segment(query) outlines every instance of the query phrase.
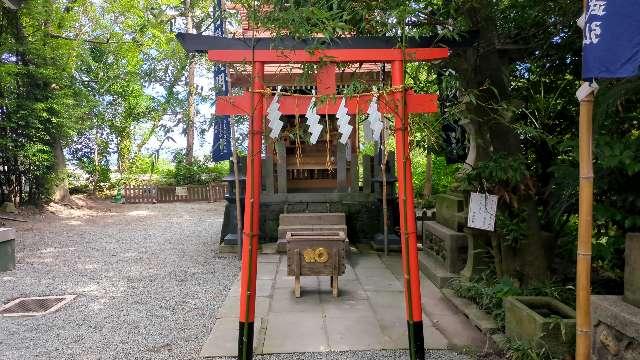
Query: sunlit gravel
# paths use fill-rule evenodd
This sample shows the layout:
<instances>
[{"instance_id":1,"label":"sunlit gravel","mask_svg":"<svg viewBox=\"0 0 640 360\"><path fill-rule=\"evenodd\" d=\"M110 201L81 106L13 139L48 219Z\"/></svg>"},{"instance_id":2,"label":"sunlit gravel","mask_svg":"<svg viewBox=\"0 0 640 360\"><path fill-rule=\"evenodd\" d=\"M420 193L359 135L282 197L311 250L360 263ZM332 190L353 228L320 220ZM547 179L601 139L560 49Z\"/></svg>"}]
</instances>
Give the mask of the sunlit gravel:
<instances>
[{"instance_id":1,"label":"sunlit gravel","mask_svg":"<svg viewBox=\"0 0 640 360\"><path fill-rule=\"evenodd\" d=\"M223 213L223 203L183 203L154 205L124 205L116 207L110 212L93 213L86 216L76 213L67 218L32 218L29 224L32 230L18 232L17 252L18 262L16 271L0 273L0 302L5 303L18 297L71 294L78 294L77 298L57 312L36 318L0 318L0 356L3 360L62 359L196 359L202 345L211 330L216 312L224 300L239 270L238 258L222 257L215 255Z\"/></svg>"}]
</instances>

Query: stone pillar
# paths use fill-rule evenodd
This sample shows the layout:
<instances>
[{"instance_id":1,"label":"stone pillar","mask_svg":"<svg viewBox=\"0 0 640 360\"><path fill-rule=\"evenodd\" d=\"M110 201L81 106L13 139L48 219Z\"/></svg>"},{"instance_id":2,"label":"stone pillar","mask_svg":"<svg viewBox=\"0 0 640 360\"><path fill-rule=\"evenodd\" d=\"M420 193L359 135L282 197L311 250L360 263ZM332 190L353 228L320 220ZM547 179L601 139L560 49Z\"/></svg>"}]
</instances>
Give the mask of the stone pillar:
<instances>
[{"instance_id":1,"label":"stone pillar","mask_svg":"<svg viewBox=\"0 0 640 360\"><path fill-rule=\"evenodd\" d=\"M265 159L262 160L262 180L267 194L273 194L275 190L274 186L273 165L273 141L267 138L267 146Z\"/></svg>"},{"instance_id":2,"label":"stone pillar","mask_svg":"<svg viewBox=\"0 0 640 360\"><path fill-rule=\"evenodd\" d=\"M350 164L350 191L353 192L359 192L360 188L359 183L359 168L358 159L355 155L357 154L352 154L352 158Z\"/></svg>"},{"instance_id":3,"label":"stone pillar","mask_svg":"<svg viewBox=\"0 0 640 360\"><path fill-rule=\"evenodd\" d=\"M15 236L16 238L15 230L11 228L0 228L0 272L15 270Z\"/></svg>"},{"instance_id":4,"label":"stone pillar","mask_svg":"<svg viewBox=\"0 0 640 360\"><path fill-rule=\"evenodd\" d=\"M336 148L337 154L336 153L337 181L337 188L339 192L347 192L347 183L346 160L346 146L338 141Z\"/></svg>"},{"instance_id":5,"label":"stone pillar","mask_svg":"<svg viewBox=\"0 0 640 360\"><path fill-rule=\"evenodd\" d=\"M382 193L381 173L382 171L381 167L382 161L382 154L380 148L379 142L374 142L374 147L377 149L374 155L373 166L374 192L379 198Z\"/></svg>"},{"instance_id":6,"label":"stone pillar","mask_svg":"<svg viewBox=\"0 0 640 360\"><path fill-rule=\"evenodd\" d=\"M276 142L277 162L277 183L278 193L282 194L287 193L287 179L286 150L284 142Z\"/></svg>"},{"instance_id":7,"label":"stone pillar","mask_svg":"<svg viewBox=\"0 0 640 360\"><path fill-rule=\"evenodd\" d=\"M465 268L460 273L465 279L470 280L478 277L488 270L493 267L490 254L491 254L491 243L490 234L486 231L467 228L463 232L467 234L468 243L467 254L467 260Z\"/></svg>"},{"instance_id":8,"label":"stone pillar","mask_svg":"<svg viewBox=\"0 0 640 360\"><path fill-rule=\"evenodd\" d=\"M625 252L625 262L624 285L624 301L639 308L640 306L640 233L630 233L626 235Z\"/></svg>"},{"instance_id":9,"label":"stone pillar","mask_svg":"<svg viewBox=\"0 0 640 360\"><path fill-rule=\"evenodd\" d=\"M363 192L366 193L371 193L372 181L372 170L371 168L372 164L372 160L371 156L365 155L363 155Z\"/></svg>"},{"instance_id":10,"label":"stone pillar","mask_svg":"<svg viewBox=\"0 0 640 360\"><path fill-rule=\"evenodd\" d=\"M273 164L273 159L270 157L266 157L268 158L262 160L263 165L262 166L263 170L262 175L263 179L263 183L265 187L265 192L268 194L273 194L275 190L274 187Z\"/></svg>"}]
</instances>

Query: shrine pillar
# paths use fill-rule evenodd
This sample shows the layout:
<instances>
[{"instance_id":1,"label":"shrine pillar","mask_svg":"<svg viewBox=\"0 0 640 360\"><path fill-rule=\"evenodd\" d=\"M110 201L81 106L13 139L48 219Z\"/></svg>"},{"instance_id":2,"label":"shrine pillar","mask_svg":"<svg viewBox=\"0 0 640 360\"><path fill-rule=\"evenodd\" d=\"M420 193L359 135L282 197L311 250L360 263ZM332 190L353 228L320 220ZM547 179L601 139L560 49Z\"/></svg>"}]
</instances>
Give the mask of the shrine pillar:
<instances>
[{"instance_id":1,"label":"shrine pillar","mask_svg":"<svg viewBox=\"0 0 640 360\"><path fill-rule=\"evenodd\" d=\"M239 327L238 352L240 359L253 359L253 347L256 283L258 246L260 231L260 215L261 171L262 160L261 159L264 109L263 104L265 95L260 91L264 89L264 62L253 62L253 81L251 97L251 114L249 128L249 138L246 180L245 207L243 229L243 238L241 276Z\"/></svg>"},{"instance_id":2,"label":"shrine pillar","mask_svg":"<svg viewBox=\"0 0 640 360\"><path fill-rule=\"evenodd\" d=\"M403 268L407 324L408 324L410 359L425 359L422 313L420 279L420 274L417 247L416 220L413 192L411 164L409 149L408 119L406 105L406 91L404 87L404 62L400 60L394 60L391 66L391 79L392 87L402 89L394 93L395 112L394 110L396 153L396 165L398 181L398 195L399 207L402 257Z\"/></svg>"}]
</instances>

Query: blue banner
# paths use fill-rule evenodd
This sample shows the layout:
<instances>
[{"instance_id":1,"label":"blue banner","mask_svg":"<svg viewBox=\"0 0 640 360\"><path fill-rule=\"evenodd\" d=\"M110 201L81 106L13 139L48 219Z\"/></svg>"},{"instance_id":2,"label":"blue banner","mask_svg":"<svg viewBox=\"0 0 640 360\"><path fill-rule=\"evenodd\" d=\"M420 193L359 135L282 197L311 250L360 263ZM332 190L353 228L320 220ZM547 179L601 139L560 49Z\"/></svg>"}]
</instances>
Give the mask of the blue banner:
<instances>
[{"instance_id":1,"label":"blue banner","mask_svg":"<svg viewBox=\"0 0 640 360\"><path fill-rule=\"evenodd\" d=\"M588 0L585 16L585 21L583 35L583 79L589 81L599 78L620 78L636 76L640 74L640 0Z\"/></svg>"},{"instance_id":2,"label":"blue banner","mask_svg":"<svg viewBox=\"0 0 640 360\"><path fill-rule=\"evenodd\" d=\"M213 130L212 161L218 161L229 160L232 156L230 120L228 116L218 116L214 117ZM226 66L217 64L214 68L214 84L216 88L215 96L227 96L229 92ZM217 0L216 5L216 13L213 15L219 17L213 26L213 36L224 36L224 21L222 11L222 0Z\"/></svg>"}]
</instances>

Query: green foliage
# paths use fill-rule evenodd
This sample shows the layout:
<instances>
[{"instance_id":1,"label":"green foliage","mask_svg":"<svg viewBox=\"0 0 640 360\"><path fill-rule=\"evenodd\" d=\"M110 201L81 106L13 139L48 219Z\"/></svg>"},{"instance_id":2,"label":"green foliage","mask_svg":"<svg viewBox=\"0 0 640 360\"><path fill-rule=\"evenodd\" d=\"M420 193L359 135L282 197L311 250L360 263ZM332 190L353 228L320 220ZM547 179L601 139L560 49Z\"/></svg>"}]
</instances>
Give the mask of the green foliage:
<instances>
[{"instance_id":1,"label":"green foliage","mask_svg":"<svg viewBox=\"0 0 640 360\"><path fill-rule=\"evenodd\" d=\"M63 40L53 35L72 31L78 18L76 14L70 13L51 1L38 0L26 2L17 12L0 5L0 87L0 167L7 167L0 177L0 200L13 200L17 202L37 204L50 198L52 187L61 180L62 173L56 167L53 149L56 144L67 144L75 134L85 128L86 112L94 103L87 92L75 78L76 60L82 53L73 42Z\"/></svg>"},{"instance_id":2,"label":"green foliage","mask_svg":"<svg viewBox=\"0 0 640 360\"><path fill-rule=\"evenodd\" d=\"M506 359L511 360L555 360L548 350L543 346L535 346L532 344L510 338L506 338L503 344L502 343Z\"/></svg>"},{"instance_id":3,"label":"green foliage","mask_svg":"<svg viewBox=\"0 0 640 360\"><path fill-rule=\"evenodd\" d=\"M505 297L522 295L522 290L516 287L512 280L507 278L495 280L487 274L480 279L473 281L465 281L460 278L452 280L450 284L453 291L460 297L464 298L473 302L481 309L489 313L503 329L504 325L504 316L503 301Z\"/></svg>"},{"instance_id":4,"label":"green foliage","mask_svg":"<svg viewBox=\"0 0 640 360\"><path fill-rule=\"evenodd\" d=\"M221 181L223 177L227 175L229 171L229 165L226 161L217 163L212 165L207 165L206 162L196 159L190 164L185 161L185 157L181 152L175 155L175 166L174 175L175 185L202 185L214 182Z\"/></svg>"},{"instance_id":5,"label":"green foliage","mask_svg":"<svg viewBox=\"0 0 640 360\"><path fill-rule=\"evenodd\" d=\"M432 156L432 194L446 193L451 188L455 181L457 175L461 168L461 164L447 164L445 158L442 156ZM427 157L424 153L416 150L411 153L414 194L417 196L421 196L425 181Z\"/></svg>"},{"instance_id":6,"label":"green foliage","mask_svg":"<svg viewBox=\"0 0 640 360\"><path fill-rule=\"evenodd\" d=\"M151 184L175 186L192 185L204 185L214 182L222 181L223 178L229 174L229 162L225 161L214 163L210 162L207 156L203 159L194 158L191 164L187 163L183 152L179 152L174 155L173 163L163 159L158 159L154 156L150 155L140 156L135 157L130 164L128 171L119 182L133 185L142 184Z\"/></svg>"},{"instance_id":7,"label":"green foliage","mask_svg":"<svg viewBox=\"0 0 640 360\"><path fill-rule=\"evenodd\" d=\"M494 275L490 273L485 273L482 277L471 281L467 281L461 278L456 278L450 282L450 286L457 296L464 298L474 303L482 310L490 314L501 328L504 328L505 315L503 305L503 301L506 297L515 296L549 296L558 300L570 306L575 305L575 291L573 287L550 283L540 284L525 288L518 287L513 280L508 278L496 279Z\"/></svg>"},{"instance_id":8,"label":"green foliage","mask_svg":"<svg viewBox=\"0 0 640 360\"><path fill-rule=\"evenodd\" d=\"M527 213L521 209L512 209L509 211L499 211L496 215L496 223L495 227L502 240L502 244L517 247L520 242L526 239L528 232L526 220Z\"/></svg>"},{"instance_id":9,"label":"green foliage","mask_svg":"<svg viewBox=\"0 0 640 360\"><path fill-rule=\"evenodd\" d=\"M465 174L461 180L461 186L463 190L481 192L488 192L497 195L499 199L515 207L518 207L518 198L524 196L529 196L533 193L534 189L527 162L524 157L517 155L513 156L502 153L498 153L489 160L481 162L473 169Z\"/></svg>"}]
</instances>

